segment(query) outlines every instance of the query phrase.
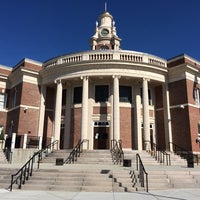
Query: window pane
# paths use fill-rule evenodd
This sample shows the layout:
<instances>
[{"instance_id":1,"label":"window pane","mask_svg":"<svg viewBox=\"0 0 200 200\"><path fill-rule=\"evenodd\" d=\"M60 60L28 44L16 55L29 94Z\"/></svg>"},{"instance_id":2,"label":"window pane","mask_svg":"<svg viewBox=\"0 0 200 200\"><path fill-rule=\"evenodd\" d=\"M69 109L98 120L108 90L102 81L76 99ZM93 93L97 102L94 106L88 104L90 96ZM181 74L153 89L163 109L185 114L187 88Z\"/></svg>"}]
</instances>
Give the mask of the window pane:
<instances>
[{"instance_id":1,"label":"window pane","mask_svg":"<svg viewBox=\"0 0 200 200\"><path fill-rule=\"evenodd\" d=\"M1 92L0 97L0 108L3 109L5 108L6 104L6 94L2 94Z\"/></svg>"},{"instance_id":2,"label":"window pane","mask_svg":"<svg viewBox=\"0 0 200 200\"><path fill-rule=\"evenodd\" d=\"M95 102L107 102L108 100L109 91L109 87L106 85L97 85L99 86L95 86Z\"/></svg>"},{"instance_id":3,"label":"window pane","mask_svg":"<svg viewBox=\"0 0 200 200\"><path fill-rule=\"evenodd\" d=\"M62 92L62 106L66 105L66 90L65 88Z\"/></svg>"},{"instance_id":4,"label":"window pane","mask_svg":"<svg viewBox=\"0 0 200 200\"><path fill-rule=\"evenodd\" d=\"M132 90L131 92L132 88L129 86L119 86L119 94L120 102L130 102L131 104L132 100Z\"/></svg>"},{"instance_id":5,"label":"window pane","mask_svg":"<svg viewBox=\"0 0 200 200\"><path fill-rule=\"evenodd\" d=\"M82 103L82 87L75 87L74 90L74 101L73 99L74 104L81 103Z\"/></svg>"}]
</instances>

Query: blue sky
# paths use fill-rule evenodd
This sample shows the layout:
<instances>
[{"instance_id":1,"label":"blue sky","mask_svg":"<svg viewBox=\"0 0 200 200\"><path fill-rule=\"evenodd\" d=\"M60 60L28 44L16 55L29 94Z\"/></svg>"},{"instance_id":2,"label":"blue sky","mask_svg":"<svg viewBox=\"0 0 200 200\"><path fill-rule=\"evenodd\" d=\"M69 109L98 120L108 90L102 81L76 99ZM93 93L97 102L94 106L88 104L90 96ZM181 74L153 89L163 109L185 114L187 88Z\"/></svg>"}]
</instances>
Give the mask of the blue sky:
<instances>
[{"instance_id":1,"label":"blue sky","mask_svg":"<svg viewBox=\"0 0 200 200\"><path fill-rule=\"evenodd\" d=\"M0 64L12 67L25 57L42 62L56 56L76 52L89 50L89 39L94 33L95 23L99 16L104 10L104 5L107 1L107 9L114 18L118 36L122 39L120 47L124 50L131 50L149 53L167 59L178 55L184 53L200 61L200 1L198 0L99 0L0 0Z\"/></svg>"}]
</instances>

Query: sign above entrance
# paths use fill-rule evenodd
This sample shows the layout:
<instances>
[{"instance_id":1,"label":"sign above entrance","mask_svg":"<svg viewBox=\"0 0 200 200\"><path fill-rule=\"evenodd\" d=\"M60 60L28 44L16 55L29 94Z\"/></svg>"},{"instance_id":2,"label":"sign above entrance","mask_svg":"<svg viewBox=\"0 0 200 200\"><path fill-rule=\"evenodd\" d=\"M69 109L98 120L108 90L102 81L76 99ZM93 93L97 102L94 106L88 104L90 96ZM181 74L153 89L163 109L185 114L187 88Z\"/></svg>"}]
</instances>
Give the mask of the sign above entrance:
<instances>
[{"instance_id":1,"label":"sign above entrance","mask_svg":"<svg viewBox=\"0 0 200 200\"><path fill-rule=\"evenodd\" d=\"M94 124L95 127L109 127L109 122L107 121L95 121Z\"/></svg>"}]
</instances>

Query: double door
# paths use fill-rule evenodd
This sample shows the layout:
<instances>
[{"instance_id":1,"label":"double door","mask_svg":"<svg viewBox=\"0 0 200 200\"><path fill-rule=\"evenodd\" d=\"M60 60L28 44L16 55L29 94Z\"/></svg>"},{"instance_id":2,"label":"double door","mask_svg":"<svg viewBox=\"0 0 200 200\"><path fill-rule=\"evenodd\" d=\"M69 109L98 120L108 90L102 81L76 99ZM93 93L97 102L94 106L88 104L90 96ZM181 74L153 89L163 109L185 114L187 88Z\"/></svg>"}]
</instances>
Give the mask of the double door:
<instances>
[{"instance_id":1,"label":"double door","mask_svg":"<svg viewBox=\"0 0 200 200\"><path fill-rule=\"evenodd\" d=\"M94 127L94 149L109 149L109 127Z\"/></svg>"}]
</instances>

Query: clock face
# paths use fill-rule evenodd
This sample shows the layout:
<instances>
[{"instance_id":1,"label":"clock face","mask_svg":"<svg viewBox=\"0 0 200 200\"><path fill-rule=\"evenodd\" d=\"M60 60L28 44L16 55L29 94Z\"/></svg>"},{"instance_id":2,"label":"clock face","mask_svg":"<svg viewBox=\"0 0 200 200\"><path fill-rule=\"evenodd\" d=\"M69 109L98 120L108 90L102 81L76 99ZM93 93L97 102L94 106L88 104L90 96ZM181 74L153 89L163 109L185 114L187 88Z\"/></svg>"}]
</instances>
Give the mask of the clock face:
<instances>
[{"instance_id":1,"label":"clock face","mask_svg":"<svg viewBox=\"0 0 200 200\"><path fill-rule=\"evenodd\" d=\"M109 30L107 29L103 29L101 32L102 36L105 36L109 34Z\"/></svg>"}]
</instances>

